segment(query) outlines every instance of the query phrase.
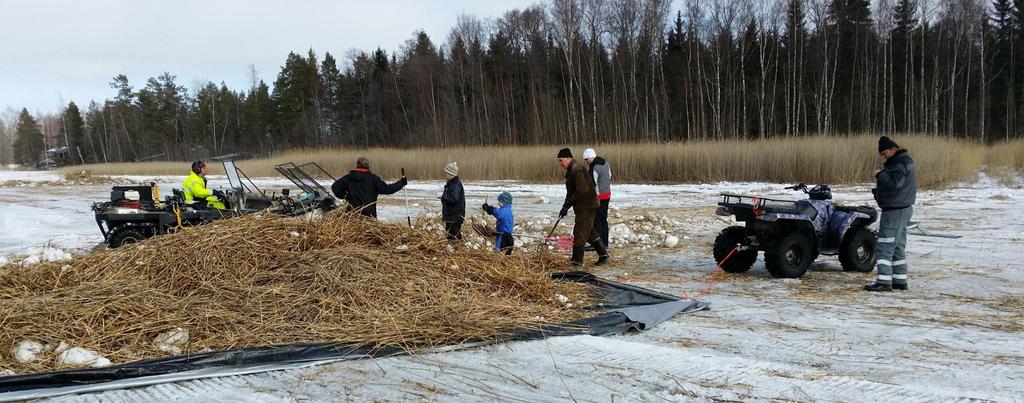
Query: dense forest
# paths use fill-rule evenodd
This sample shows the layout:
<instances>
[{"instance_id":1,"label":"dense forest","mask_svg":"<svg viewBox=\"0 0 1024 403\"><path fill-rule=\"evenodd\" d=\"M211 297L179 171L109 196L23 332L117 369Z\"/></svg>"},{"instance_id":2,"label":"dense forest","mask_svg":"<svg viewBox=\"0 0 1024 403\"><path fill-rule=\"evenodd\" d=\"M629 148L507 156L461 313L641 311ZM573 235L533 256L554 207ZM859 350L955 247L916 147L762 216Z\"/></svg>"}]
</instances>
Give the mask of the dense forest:
<instances>
[{"instance_id":1,"label":"dense forest","mask_svg":"<svg viewBox=\"0 0 1024 403\"><path fill-rule=\"evenodd\" d=\"M328 146L387 147L679 141L790 136L909 132L955 136L989 142L1024 136L1024 0L685 0L677 11L668 0L549 0L528 8L512 10L490 20L462 14L445 38L432 38L419 30L399 50L351 50L342 58L312 50L288 54L273 83L262 82L253 67L250 88L231 88L211 82L184 87L171 72L137 82L118 74L110 82L111 98L82 105L71 102L62 113L46 117L10 109L0 120L0 146L5 162L37 163L46 149L68 145L68 163L182 159L229 153L255 157L290 148Z\"/></svg>"}]
</instances>

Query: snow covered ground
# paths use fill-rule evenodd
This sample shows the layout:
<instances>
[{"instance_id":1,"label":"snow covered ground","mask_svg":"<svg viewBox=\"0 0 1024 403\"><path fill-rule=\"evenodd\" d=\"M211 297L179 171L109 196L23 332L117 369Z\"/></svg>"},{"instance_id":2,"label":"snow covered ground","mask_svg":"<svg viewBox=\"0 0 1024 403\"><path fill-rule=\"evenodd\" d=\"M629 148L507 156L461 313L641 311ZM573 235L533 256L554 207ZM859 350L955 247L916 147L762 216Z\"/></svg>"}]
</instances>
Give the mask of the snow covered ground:
<instances>
[{"instance_id":1,"label":"snow covered ground","mask_svg":"<svg viewBox=\"0 0 1024 403\"><path fill-rule=\"evenodd\" d=\"M873 275L844 273L834 257L821 257L802 280L777 280L767 275L760 260L748 274L730 275L713 285L701 299L712 303L711 310L675 318L643 333L610 337L573 337L510 343L453 352L335 363L311 368L185 382L53 399L57 401L325 401L350 400L535 401L687 401L722 400L869 401L1024 400L1024 219L1024 188L1002 186L982 175L977 182L920 194L914 217L928 230L964 236L958 239L909 236L910 292L875 294L858 291ZM719 191L797 197L773 183L724 183L703 185L615 185L612 224L623 224L633 235L629 244L613 245L613 264L594 270L599 275L678 295L693 295L705 288L714 266L709 247L717 231L731 224L712 214ZM58 176L29 172L0 172L0 213L0 255L4 259L55 258L87 249L101 240L88 205L108 197L109 185L61 185ZM470 215L476 215L479 204L505 190L513 191L517 220L528 234L546 232L558 212L563 186L511 183L467 183ZM437 212L441 182L410 184L408 210L401 193L382 199L381 217L388 221ZM834 188L835 199L850 204L871 203L867 185ZM133 181L156 180L165 195L181 178L128 178ZM261 187L280 188L287 183L273 179L258 179ZM681 239L673 249L658 245L668 234ZM558 233L568 233L570 227L563 224Z\"/></svg>"}]
</instances>

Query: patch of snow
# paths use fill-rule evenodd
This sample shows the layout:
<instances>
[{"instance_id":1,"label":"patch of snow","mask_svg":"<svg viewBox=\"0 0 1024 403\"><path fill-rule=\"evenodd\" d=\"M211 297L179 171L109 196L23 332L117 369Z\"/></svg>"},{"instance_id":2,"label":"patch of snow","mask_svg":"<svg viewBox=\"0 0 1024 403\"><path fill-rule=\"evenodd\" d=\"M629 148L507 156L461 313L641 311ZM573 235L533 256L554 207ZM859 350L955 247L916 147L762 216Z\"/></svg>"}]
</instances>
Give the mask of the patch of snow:
<instances>
[{"instance_id":1,"label":"patch of snow","mask_svg":"<svg viewBox=\"0 0 1024 403\"><path fill-rule=\"evenodd\" d=\"M669 236L666 236L663 242L664 247L673 248L677 246L679 242L679 238L675 236L671 235L667 235Z\"/></svg>"},{"instance_id":2,"label":"patch of snow","mask_svg":"<svg viewBox=\"0 0 1024 403\"><path fill-rule=\"evenodd\" d=\"M154 340L154 345L161 351L176 355L182 353L182 347L188 343L189 339L189 332L179 327L169 331L159 334Z\"/></svg>"},{"instance_id":3,"label":"patch of snow","mask_svg":"<svg viewBox=\"0 0 1024 403\"><path fill-rule=\"evenodd\" d=\"M636 241L635 233L624 223L619 223L611 226L609 230L609 238L615 243L627 244Z\"/></svg>"},{"instance_id":4,"label":"patch of snow","mask_svg":"<svg viewBox=\"0 0 1024 403\"><path fill-rule=\"evenodd\" d=\"M38 359L38 355L44 351L44 345L38 341L32 340L23 340L11 349L10 353L15 360L21 363L25 363L34 361Z\"/></svg>"},{"instance_id":5,"label":"patch of snow","mask_svg":"<svg viewBox=\"0 0 1024 403\"><path fill-rule=\"evenodd\" d=\"M12 253L4 256L0 256L0 266L9 263L34 264L42 262L64 260L71 258L72 254L67 251L52 246L47 245L43 246L35 246L26 248L20 253Z\"/></svg>"},{"instance_id":6,"label":"patch of snow","mask_svg":"<svg viewBox=\"0 0 1024 403\"><path fill-rule=\"evenodd\" d=\"M61 365L77 367L89 367L96 368L105 367L111 365L110 361L95 351L79 347L72 347L58 354L56 360L57 364Z\"/></svg>"}]
</instances>

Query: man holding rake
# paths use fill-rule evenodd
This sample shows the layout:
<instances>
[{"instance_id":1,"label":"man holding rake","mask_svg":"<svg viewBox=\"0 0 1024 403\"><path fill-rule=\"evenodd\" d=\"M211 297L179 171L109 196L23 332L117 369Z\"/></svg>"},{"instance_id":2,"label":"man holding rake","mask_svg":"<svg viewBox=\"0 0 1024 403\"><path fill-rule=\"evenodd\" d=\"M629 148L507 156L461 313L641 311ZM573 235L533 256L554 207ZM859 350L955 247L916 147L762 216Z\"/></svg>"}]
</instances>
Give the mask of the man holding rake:
<instances>
[{"instance_id":1,"label":"man holding rake","mask_svg":"<svg viewBox=\"0 0 1024 403\"><path fill-rule=\"evenodd\" d=\"M595 265L603 265L609 258L605 245L600 236L594 228L595 216L600 205L596 191L596 184L589 171L589 167L586 163L574 159L569 148L562 148L558 154L559 163L566 171L565 177L567 194L559 215L560 219L566 216L571 207L575 215L575 219L573 231L574 236L571 261L573 266L582 266L585 245L589 242L594 248L599 257Z\"/></svg>"}]
</instances>

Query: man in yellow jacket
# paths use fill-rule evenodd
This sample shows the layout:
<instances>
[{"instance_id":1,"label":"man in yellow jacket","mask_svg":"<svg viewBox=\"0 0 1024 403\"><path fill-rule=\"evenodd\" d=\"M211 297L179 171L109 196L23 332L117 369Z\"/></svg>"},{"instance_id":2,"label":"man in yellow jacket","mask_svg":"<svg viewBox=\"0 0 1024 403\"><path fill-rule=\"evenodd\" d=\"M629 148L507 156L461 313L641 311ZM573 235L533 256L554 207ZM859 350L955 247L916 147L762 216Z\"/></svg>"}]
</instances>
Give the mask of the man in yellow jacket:
<instances>
[{"instance_id":1,"label":"man in yellow jacket","mask_svg":"<svg viewBox=\"0 0 1024 403\"><path fill-rule=\"evenodd\" d=\"M188 177L183 181L182 186L185 197L185 203L194 207L201 208L214 208L222 210L226 208L224 201L226 200L226 195L222 192L218 190L209 190L206 185L206 181L205 177L207 170L206 164L201 161L194 161L191 166L191 171ZM199 204L202 200L205 200L205 204Z\"/></svg>"}]
</instances>

